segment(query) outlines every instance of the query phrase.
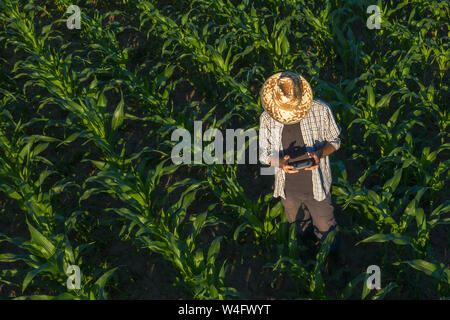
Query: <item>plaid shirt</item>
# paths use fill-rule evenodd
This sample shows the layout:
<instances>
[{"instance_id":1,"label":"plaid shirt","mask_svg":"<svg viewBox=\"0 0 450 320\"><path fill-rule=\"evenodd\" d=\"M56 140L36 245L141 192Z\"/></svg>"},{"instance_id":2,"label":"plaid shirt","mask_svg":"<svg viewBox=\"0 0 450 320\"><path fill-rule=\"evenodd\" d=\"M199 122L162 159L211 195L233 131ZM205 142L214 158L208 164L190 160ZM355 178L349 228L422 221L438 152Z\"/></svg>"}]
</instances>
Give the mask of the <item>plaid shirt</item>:
<instances>
[{"instance_id":1,"label":"plaid shirt","mask_svg":"<svg viewBox=\"0 0 450 320\"><path fill-rule=\"evenodd\" d=\"M313 99L311 108L303 119L299 122L301 129L307 152L312 152L318 150L328 141L337 151L341 143L339 136L342 128L337 124L333 114L329 106L324 102L317 99ZM264 164L268 165L270 159L272 164L276 164L280 153L284 156L281 140L284 125L274 119L265 111L260 115L259 148L259 161ZM321 157L318 169L312 170L312 178L314 199L321 201L325 199L330 190L332 180L329 160L329 156ZM284 190L285 180L285 172L277 166L275 166L275 180L274 197L281 197L286 199Z\"/></svg>"}]
</instances>

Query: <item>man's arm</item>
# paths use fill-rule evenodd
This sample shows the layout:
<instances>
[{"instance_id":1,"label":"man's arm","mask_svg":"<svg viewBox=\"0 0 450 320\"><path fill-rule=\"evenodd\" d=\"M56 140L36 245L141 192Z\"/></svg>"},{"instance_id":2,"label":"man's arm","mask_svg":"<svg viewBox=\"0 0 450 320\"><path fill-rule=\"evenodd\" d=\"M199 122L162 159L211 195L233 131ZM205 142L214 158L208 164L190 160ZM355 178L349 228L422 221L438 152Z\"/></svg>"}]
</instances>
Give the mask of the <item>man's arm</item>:
<instances>
[{"instance_id":1,"label":"man's arm","mask_svg":"<svg viewBox=\"0 0 450 320\"><path fill-rule=\"evenodd\" d=\"M294 169L293 165L288 165L289 157L287 155L281 158L280 158L278 150L273 149L274 146L271 145L270 140L271 132L269 126L267 114L263 113L260 117L259 140L259 161L264 164L268 164L268 165L282 168L283 171L287 173L294 173L299 171Z\"/></svg>"},{"instance_id":2,"label":"man's arm","mask_svg":"<svg viewBox=\"0 0 450 320\"><path fill-rule=\"evenodd\" d=\"M324 104L325 108L324 134L325 142L316 152L312 152L310 157L314 158L315 164L311 167L306 169L313 170L319 166L319 159L327 156L338 150L340 148L341 142L339 135L341 131L341 127L337 124L334 116L330 108L327 104Z\"/></svg>"},{"instance_id":3,"label":"man's arm","mask_svg":"<svg viewBox=\"0 0 450 320\"><path fill-rule=\"evenodd\" d=\"M324 103L325 108L324 127L324 132L325 144L318 150L318 154L321 158L329 155L334 152L340 148L341 141L339 137L342 128L338 125L330 107Z\"/></svg>"},{"instance_id":4,"label":"man's arm","mask_svg":"<svg viewBox=\"0 0 450 320\"><path fill-rule=\"evenodd\" d=\"M324 135L325 141L330 144L334 147L335 151L339 149L341 144L341 140L339 136L342 130L340 126L338 125L331 109L328 105L325 104L326 110L324 129Z\"/></svg>"},{"instance_id":5,"label":"man's arm","mask_svg":"<svg viewBox=\"0 0 450 320\"><path fill-rule=\"evenodd\" d=\"M271 150L270 135L271 134L270 130L268 126L267 119L264 113L260 116L259 140L259 161L263 164L270 165L272 160L271 158L272 154Z\"/></svg>"},{"instance_id":6,"label":"man's arm","mask_svg":"<svg viewBox=\"0 0 450 320\"><path fill-rule=\"evenodd\" d=\"M317 154L319 159L327 156L331 154L336 151L335 147L330 143L327 140L324 145L318 150L317 149Z\"/></svg>"}]
</instances>

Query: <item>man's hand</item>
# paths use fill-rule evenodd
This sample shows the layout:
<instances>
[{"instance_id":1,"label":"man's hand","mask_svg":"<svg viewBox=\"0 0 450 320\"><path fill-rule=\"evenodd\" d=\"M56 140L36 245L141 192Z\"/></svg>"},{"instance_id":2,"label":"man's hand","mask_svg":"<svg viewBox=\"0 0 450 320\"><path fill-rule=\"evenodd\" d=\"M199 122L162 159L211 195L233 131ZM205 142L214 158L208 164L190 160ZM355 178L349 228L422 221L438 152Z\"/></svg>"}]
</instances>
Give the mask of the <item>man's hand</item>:
<instances>
[{"instance_id":1,"label":"man's hand","mask_svg":"<svg viewBox=\"0 0 450 320\"><path fill-rule=\"evenodd\" d=\"M311 154L310 152L309 158L312 158L314 160L314 164L310 167L303 169L306 170L313 170L318 168L319 166L319 156L317 152L312 152Z\"/></svg>"},{"instance_id":2,"label":"man's hand","mask_svg":"<svg viewBox=\"0 0 450 320\"><path fill-rule=\"evenodd\" d=\"M314 163L311 167L303 169L306 170L313 170L318 168L319 166L319 159L323 157L325 157L331 154L337 150L330 144L331 143L325 142L325 144L319 150L310 153L309 157L314 159Z\"/></svg>"},{"instance_id":3,"label":"man's hand","mask_svg":"<svg viewBox=\"0 0 450 320\"><path fill-rule=\"evenodd\" d=\"M300 171L295 169L294 168L292 165L288 165L288 161L290 157L289 155L285 155L284 157L279 160L279 167L282 168L285 173L296 173Z\"/></svg>"}]
</instances>

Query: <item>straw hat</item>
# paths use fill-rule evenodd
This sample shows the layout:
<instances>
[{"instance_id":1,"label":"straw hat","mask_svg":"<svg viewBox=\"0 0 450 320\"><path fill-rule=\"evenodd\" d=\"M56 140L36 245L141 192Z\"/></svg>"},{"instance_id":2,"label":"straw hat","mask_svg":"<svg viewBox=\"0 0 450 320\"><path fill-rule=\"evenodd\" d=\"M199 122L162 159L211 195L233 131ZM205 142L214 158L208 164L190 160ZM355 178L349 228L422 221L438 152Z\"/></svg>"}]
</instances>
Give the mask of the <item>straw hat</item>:
<instances>
[{"instance_id":1,"label":"straw hat","mask_svg":"<svg viewBox=\"0 0 450 320\"><path fill-rule=\"evenodd\" d=\"M279 72L269 77L266 81L265 81L261 90L261 104L271 117L283 124L291 124L299 122L307 113L310 109L313 97L311 88L308 82L301 76L292 72Z\"/></svg>"}]
</instances>

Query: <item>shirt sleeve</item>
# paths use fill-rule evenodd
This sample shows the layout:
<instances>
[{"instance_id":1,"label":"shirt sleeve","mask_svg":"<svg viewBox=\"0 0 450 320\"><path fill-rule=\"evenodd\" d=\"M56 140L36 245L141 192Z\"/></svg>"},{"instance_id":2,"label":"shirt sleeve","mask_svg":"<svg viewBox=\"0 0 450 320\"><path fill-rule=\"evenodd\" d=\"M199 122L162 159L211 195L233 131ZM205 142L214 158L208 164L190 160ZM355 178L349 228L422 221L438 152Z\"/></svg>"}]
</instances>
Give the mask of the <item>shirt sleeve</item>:
<instances>
[{"instance_id":1,"label":"shirt sleeve","mask_svg":"<svg viewBox=\"0 0 450 320\"><path fill-rule=\"evenodd\" d=\"M325 105L325 114L324 137L328 143L329 142L337 151L339 149L341 144L341 140L339 136L342 130L340 126L338 125L331 109L327 104L323 104Z\"/></svg>"},{"instance_id":2,"label":"shirt sleeve","mask_svg":"<svg viewBox=\"0 0 450 320\"><path fill-rule=\"evenodd\" d=\"M267 117L264 112L260 117L259 139L259 160L262 164L269 165L269 162L273 163L273 155L272 148L270 140L271 132Z\"/></svg>"}]
</instances>

